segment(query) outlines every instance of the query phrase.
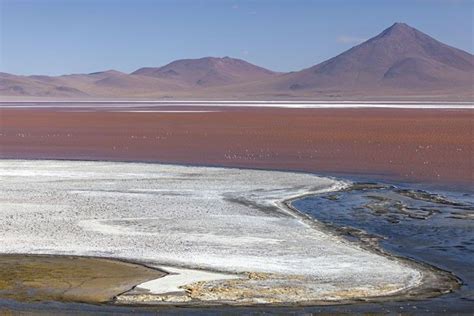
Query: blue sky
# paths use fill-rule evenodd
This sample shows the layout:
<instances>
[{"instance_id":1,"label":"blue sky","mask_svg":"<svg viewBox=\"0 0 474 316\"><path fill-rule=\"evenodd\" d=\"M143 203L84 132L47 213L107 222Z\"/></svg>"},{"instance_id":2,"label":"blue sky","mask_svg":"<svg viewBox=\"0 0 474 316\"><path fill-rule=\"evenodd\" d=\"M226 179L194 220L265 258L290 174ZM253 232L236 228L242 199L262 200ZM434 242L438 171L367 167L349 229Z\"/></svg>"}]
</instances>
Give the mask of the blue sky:
<instances>
[{"instance_id":1,"label":"blue sky","mask_svg":"<svg viewBox=\"0 0 474 316\"><path fill-rule=\"evenodd\" d=\"M43 74L54 75L72 73L85 73L109 69L130 72L144 66L160 66L177 59L210 56L228 56L241 58L276 71L286 71L299 70L321 62L377 34L395 22L404 22L450 45L473 53L473 1L453 0L314 0L249 0L245 1L207 0L0 0L1 19L0 24L0 71L18 74Z\"/></svg>"}]
</instances>

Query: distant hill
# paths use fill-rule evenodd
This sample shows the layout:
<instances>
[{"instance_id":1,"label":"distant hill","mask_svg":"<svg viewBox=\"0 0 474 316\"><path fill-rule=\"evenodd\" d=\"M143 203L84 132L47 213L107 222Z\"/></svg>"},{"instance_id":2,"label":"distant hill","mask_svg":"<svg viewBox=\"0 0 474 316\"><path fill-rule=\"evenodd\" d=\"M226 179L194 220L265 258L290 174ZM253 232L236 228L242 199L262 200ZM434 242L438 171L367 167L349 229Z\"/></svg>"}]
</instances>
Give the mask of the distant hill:
<instances>
[{"instance_id":1,"label":"distant hill","mask_svg":"<svg viewBox=\"0 0 474 316\"><path fill-rule=\"evenodd\" d=\"M327 91L335 94L349 92L369 95L389 91L394 92L398 91L411 94L422 93L438 90L459 90L468 93L472 89L474 70L474 56L468 53L444 44L413 28L403 23L396 23L378 35L359 45L354 47L343 53L322 63L301 71L285 75L271 82L271 91L292 91L305 90L322 92Z\"/></svg>"},{"instance_id":2,"label":"distant hill","mask_svg":"<svg viewBox=\"0 0 474 316\"><path fill-rule=\"evenodd\" d=\"M276 73L239 59L227 57L220 58L212 57L178 60L161 67L141 68L130 74L112 70L88 74L78 74L58 76L22 76L0 73L0 96L67 98L157 98L194 99L198 98L213 99L384 99L415 99L474 100L474 55L444 44L421 32L403 23L396 23L378 35L322 63L300 71L288 73Z\"/></svg>"},{"instance_id":3,"label":"distant hill","mask_svg":"<svg viewBox=\"0 0 474 316\"><path fill-rule=\"evenodd\" d=\"M165 94L183 90L184 87L169 81L160 79L141 76L132 76L128 74L113 70L98 72L87 74L75 74L52 77L53 76L18 76L2 73L0 73L0 95L10 96L39 97L60 97L64 98L71 97L77 98L86 97L106 97L110 98L119 97L152 97L160 93Z\"/></svg>"},{"instance_id":4,"label":"distant hill","mask_svg":"<svg viewBox=\"0 0 474 316\"><path fill-rule=\"evenodd\" d=\"M61 81L51 77L45 76L20 76L4 73L0 73L0 96L12 96L29 97L33 96L38 97L60 97L64 98L73 97L87 97L88 94L74 87L63 84Z\"/></svg>"},{"instance_id":5,"label":"distant hill","mask_svg":"<svg viewBox=\"0 0 474 316\"><path fill-rule=\"evenodd\" d=\"M185 59L172 62L162 67L154 68L141 68L131 74L134 75L140 75L171 80L184 85L206 87L227 85L245 82L249 82L267 79L275 75L275 73L264 68L254 65L242 60L228 57L219 58L211 57L196 59Z\"/></svg>"}]
</instances>

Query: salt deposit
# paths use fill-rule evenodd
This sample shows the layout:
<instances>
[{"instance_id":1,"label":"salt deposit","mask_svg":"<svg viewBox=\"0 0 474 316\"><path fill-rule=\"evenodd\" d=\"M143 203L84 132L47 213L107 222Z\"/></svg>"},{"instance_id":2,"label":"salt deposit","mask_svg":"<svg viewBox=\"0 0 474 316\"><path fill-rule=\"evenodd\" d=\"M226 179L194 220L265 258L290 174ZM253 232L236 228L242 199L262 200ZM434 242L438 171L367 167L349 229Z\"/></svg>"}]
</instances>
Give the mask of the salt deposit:
<instances>
[{"instance_id":1,"label":"salt deposit","mask_svg":"<svg viewBox=\"0 0 474 316\"><path fill-rule=\"evenodd\" d=\"M168 295L163 299L164 289L176 289L179 284L189 300L229 302L245 304L256 303L279 303L345 299L394 294L420 284L423 273L407 263L368 251L339 237L319 229L283 203L287 199L306 194L337 190L347 186L346 182L300 173L151 164L105 162L0 160L0 252L86 255L112 257L140 261L156 267L166 266L191 273L189 269L200 269L201 276L189 277L189 284L183 284L183 278L173 277L180 283L172 285L172 278L167 277L143 284L137 288L148 291L122 297L124 302L183 302L182 296ZM211 275L201 269L219 273Z\"/></svg>"}]
</instances>

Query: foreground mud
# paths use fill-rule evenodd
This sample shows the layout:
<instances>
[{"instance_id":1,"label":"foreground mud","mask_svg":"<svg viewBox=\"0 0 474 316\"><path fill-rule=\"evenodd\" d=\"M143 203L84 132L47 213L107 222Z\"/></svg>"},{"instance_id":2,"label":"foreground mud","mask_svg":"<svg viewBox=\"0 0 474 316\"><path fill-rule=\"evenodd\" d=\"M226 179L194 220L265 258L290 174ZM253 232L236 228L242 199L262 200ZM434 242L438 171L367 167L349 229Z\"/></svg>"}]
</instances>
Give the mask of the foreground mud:
<instances>
[{"instance_id":1,"label":"foreground mud","mask_svg":"<svg viewBox=\"0 0 474 316\"><path fill-rule=\"evenodd\" d=\"M106 259L96 258L61 256L19 255L10 255L2 254L0 258L0 299L13 299L19 301L67 301L96 303L109 302L117 295L129 290L139 283L162 277L164 273L141 265Z\"/></svg>"}]
</instances>

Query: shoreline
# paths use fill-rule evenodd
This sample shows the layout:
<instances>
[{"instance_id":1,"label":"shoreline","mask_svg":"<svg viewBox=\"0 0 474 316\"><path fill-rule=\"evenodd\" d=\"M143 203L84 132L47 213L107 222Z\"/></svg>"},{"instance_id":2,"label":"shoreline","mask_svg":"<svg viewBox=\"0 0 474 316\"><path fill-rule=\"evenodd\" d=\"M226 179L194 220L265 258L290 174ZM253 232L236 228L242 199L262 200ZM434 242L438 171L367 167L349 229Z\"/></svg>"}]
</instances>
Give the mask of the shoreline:
<instances>
[{"instance_id":1,"label":"shoreline","mask_svg":"<svg viewBox=\"0 0 474 316\"><path fill-rule=\"evenodd\" d=\"M375 181L381 183L390 183L395 182L407 184L419 187L420 185L427 186L431 189L456 192L462 189L467 192L474 192L474 186L466 186L466 182L462 181L445 181L441 183L427 180L421 183L414 180L407 180L403 181L390 178L394 175L385 174L379 175L371 175L355 174L347 172L316 172L297 169L287 169L275 168L219 165L218 163L209 164L191 163L183 163L149 160L151 161L137 160L98 159L90 158L43 158L39 157L25 158L18 158L7 156L3 157L0 152L0 161L44 161L73 162L99 162L141 164L155 165L156 164L170 166L178 166L204 168L222 168L234 170L247 170L262 171L285 172L299 174L307 174L326 178L334 180L343 180L349 182L371 182Z\"/></svg>"},{"instance_id":2,"label":"shoreline","mask_svg":"<svg viewBox=\"0 0 474 316\"><path fill-rule=\"evenodd\" d=\"M325 300L301 302L296 303L299 306L330 305L337 304L344 304L362 302L374 302L389 301L395 299L418 299L435 296L451 291L457 287L459 283L456 278L450 273L428 265L411 260L411 259L395 256L360 242L358 246L369 251L412 267L419 271L423 271L423 280L420 279L420 283L408 286L408 288L399 289L394 292L387 295L359 298L344 300ZM328 226L299 211L290 204L294 201L300 199L306 196L318 194L314 192L305 192L290 197L283 200L278 200L274 202L277 207L315 229L323 231L337 237L342 243L350 243L339 234ZM162 264L155 262L151 265L145 261L136 260L130 260L126 258L117 258L111 257L116 260L135 263L154 268ZM281 303L275 304L236 304L239 306L294 306L295 303ZM183 306L213 306L220 303L213 302L208 305L205 302L196 304L193 302L177 303ZM440 280L445 286L441 292L433 289L430 285L436 284L439 285ZM131 304L123 304L126 306L137 306L142 304L136 302ZM338 190L341 190L348 186L339 185ZM204 269L199 271L220 272ZM132 290L140 286L140 284L133 286ZM121 294L123 295L131 291L129 290ZM328 189L324 192L337 192L335 191L327 191ZM352 242L350 246L355 246ZM226 305L226 301L221 304ZM171 304L176 305L176 303Z\"/></svg>"},{"instance_id":3,"label":"shoreline","mask_svg":"<svg viewBox=\"0 0 474 316\"><path fill-rule=\"evenodd\" d=\"M397 255L385 250L377 243L367 242L359 238L354 241L350 241L350 243L355 243L362 248L369 251L403 263L413 267L424 273L418 284L406 288L386 296L372 297L354 300L353 302L363 301L366 302L384 302L390 300L418 300L440 296L458 290L463 283L455 274L450 271L444 270L436 266L407 257ZM286 206L301 217L303 221L307 221L318 229L334 235L346 242L348 242L343 236L342 232L336 229L339 227L326 224L321 222L307 214L304 213L292 205L293 202L303 198L317 195L311 193L282 201ZM346 188L342 189L334 192L340 192Z\"/></svg>"},{"instance_id":4,"label":"shoreline","mask_svg":"<svg viewBox=\"0 0 474 316\"><path fill-rule=\"evenodd\" d=\"M406 100L404 101L398 100L299 100L263 101L265 100L168 100L116 100L110 99L84 100L80 99L76 100L63 100L59 99L49 100L41 99L23 100L13 99L11 100L5 99L0 102L0 108L8 107L12 104L96 104L110 104L121 105L125 104L129 106L134 104L141 105L149 104L155 106L169 105L176 106L190 106L194 105L199 106L204 106L245 107L260 107L313 108L349 108L358 107L388 108L437 109L472 109L474 100L465 100L461 101L457 100L438 100L428 101Z\"/></svg>"}]
</instances>

